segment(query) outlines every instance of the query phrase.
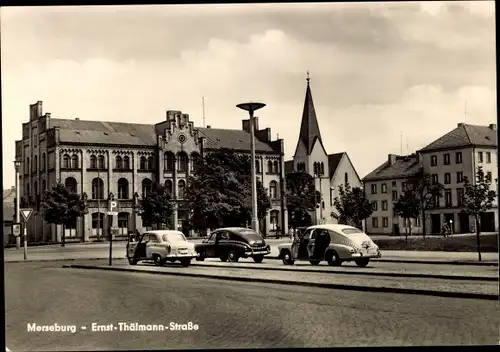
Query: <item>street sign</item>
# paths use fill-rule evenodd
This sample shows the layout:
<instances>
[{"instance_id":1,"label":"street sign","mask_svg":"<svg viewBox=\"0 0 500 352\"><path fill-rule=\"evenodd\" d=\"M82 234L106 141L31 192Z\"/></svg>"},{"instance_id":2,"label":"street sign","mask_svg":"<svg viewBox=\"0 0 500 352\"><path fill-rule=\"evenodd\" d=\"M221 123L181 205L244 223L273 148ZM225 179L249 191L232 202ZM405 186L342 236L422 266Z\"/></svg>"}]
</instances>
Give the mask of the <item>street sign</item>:
<instances>
[{"instance_id":1,"label":"street sign","mask_svg":"<svg viewBox=\"0 0 500 352\"><path fill-rule=\"evenodd\" d=\"M20 209L20 212L25 222L27 222L31 215L33 211L33 209L29 208L23 208L25 209Z\"/></svg>"},{"instance_id":2,"label":"street sign","mask_svg":"<svg viewBox=\"0 0 500 352\"><path fill-rule=\"evenodd\" d=\"M108 203L108 210L107 215L118 215L118 202L114 200L110 200Z\"/></svg>"},{"instance_id":3,"label":"street sign","mask_svg":"<svg viewBox=\"0 0 500 352\"><path fill-rule=\"evenodd\" d=\"M15 222L12 226L12 231L13 235L17 237L20 236L21 232L21 228L20 224L16 223Z\"/></svg>"}]
</instances>

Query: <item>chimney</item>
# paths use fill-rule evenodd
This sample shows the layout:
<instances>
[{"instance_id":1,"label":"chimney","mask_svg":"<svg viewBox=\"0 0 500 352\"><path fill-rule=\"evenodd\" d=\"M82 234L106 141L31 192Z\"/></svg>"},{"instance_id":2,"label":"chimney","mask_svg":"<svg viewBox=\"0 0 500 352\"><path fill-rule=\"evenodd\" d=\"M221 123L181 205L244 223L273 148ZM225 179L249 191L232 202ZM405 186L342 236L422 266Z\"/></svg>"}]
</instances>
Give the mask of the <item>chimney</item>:
<instances>
[{"instance_id":1,"label":"chimney","mask_svg":"<svg viewBox=\"0 0 500 352\"><path fill-rule=\"evenodd\" d=\"M496 131L497 129L497 125L495 124L490 124L489 127L491 130Z\"/></svg>"},{"instance_id":2,"label":"chimney","mask_svg":"<svg viewBox=\"0 0 500 352\"><path fill-rule=\"evenodd\" d=\"M393 165L396 161L396 155L394 154L390 154L389 153L388 158L389 165Z\"/></svg>"},{"instance_id":3,"label":"chimney","mask_svg":"<svg viewBox=\"0 0 500 352\"><path fill-rule=\"evenodd\" d=\"M77 121L81 120L77 117L77 118L74 119Z\"/></svg>"},{"instance_id":4,"label":"chimney","mask_svg":"<svg viewBox=\"0 0 500 352\"><path fill-rule=\"evenodd\" d=\"M416 153L416 157L417 163L420 163L422 159L422 157L421 153L417 151Z\"/></svg>"},{"instance_id":5,"label":"chimney","mask_svg":"<svg viewBox=\"0 0 500 352\"><path fill-rule=\"evenodd\" d=\"M463 127L464 127L464 123L458 123L457 126L458 128Z\"/></svg>"},{"instance_id":6,"label":"chimney","mask_svg":"<svg viewBox=\"0 0 500 352\"><path fill-rule=\"evenodd\" d=\"M206 128L210 129L211 127L211 125L207 125Z\"/></svg>"}]
</instances>

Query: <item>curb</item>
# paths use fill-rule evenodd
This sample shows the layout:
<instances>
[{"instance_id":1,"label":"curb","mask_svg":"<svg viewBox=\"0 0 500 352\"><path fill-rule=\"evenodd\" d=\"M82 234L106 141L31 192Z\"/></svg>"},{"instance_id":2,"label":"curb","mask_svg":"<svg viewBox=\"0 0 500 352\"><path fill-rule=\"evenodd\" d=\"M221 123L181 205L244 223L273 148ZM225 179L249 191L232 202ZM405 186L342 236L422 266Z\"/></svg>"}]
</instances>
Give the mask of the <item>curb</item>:
<instances>
[{"instance_id":1,"label":"curb","mask_svg":"<svg viewBox=\"0 0 500 352\"><path fill-rule=\"evenodd\" d=\"M441 265L459 265L482 266L499 266L499 262L470 262L464 261L442 260L438 260L434 261L430 260L422 260L388 259L375 259L375 258L371 260L375 262L393 263L416 264L429 264L434 265L432 264ZM282 260L279 256L265 256L265 258L270 259Z\"/></svg>"},{"instance_id":2,"label":"curb","mask_svg":"<svg viewBox=\"0 0 500 352\"><path fill-rule=\"evenodd\" d=\"M427 295L440 297L473 299L492 300L498 301L499 296L492 294L457 292L451 292L432 290L406 289L399 288L379 287L354 285L336 284L327 284L307 282L279 280L274 279L252 278L212 275L208 275L192 273L178 272L144 271L144 270L109 267L103 267L80 265L63 265L63 268L95 270L102 270L128 272L144 273L148 274L192 277L231 281L250 282L254 282L287 285L294 286L315 287L320 288L369 292L375 292L396 293L418 295Z\"/></svg>"},{"instance_id":3,"label":"curb","mask_svg":"<svg viewBox=\"0 0 500 352\"><path fill-rule=\"evenodd\" d=\"M21 263L34 262L32 263L41 262L50 262L71 261L80 261L103 260L107 260L110 258L97 258L93 257L95 258L69 258L63 259L65 258L51 259L39 259L29 260L31 259L25 260L18 260L9 261L7 260L3 262L5 263ZM127 258L121 257L113 257L112 260L124 260Z\"/></svg>"},{"instance_id":4,"label":"curb","mask_svg":"<svg viewBox=\"0 0 500 352\"><path fill-rule=\"evenodd\" d=\"M248 266L232 265L228 266L216 265L201 264L198 262L193 266L208 267L215 267L245 269L256 270L273 271L294 272L317 273L351 275L394 277L421 278L455 280L485 281L499 281L498 277L465 276L461 275L449 275L427 274L400 273L384 272L352 271L320 270L294 269L274 268L268 267Z\"/></svg>"}]
</instances>

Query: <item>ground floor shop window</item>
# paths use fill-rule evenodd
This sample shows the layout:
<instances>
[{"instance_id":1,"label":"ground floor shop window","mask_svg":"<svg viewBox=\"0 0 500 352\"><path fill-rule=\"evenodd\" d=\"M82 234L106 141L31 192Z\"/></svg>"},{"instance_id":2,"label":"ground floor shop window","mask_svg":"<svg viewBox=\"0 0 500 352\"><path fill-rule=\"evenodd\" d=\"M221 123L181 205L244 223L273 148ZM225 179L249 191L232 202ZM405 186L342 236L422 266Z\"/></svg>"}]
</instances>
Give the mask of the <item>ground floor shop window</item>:
<instances>
[{"instance_id":1,"label":"ground floor shop window","mask_svg":"<svg viewBox=\"0 0 500 352\"><path fill-rule=\"evenodd\" d=\"M118 214L118 223L119 235L126 235L128 234L129 218L129 213L128 213L123 212Z\"/></svg>"},{"instance_id":2,"label":"ground floor shop window","mask_svg":"<svg viewBox=\"0 0 500 352\"><path fill-rule=\"evenodd\" d=\"M92 235L96 236L97 235L103 235L105 214L103 213L93 213L92 216Z\"/></svg>"}]
</instances>

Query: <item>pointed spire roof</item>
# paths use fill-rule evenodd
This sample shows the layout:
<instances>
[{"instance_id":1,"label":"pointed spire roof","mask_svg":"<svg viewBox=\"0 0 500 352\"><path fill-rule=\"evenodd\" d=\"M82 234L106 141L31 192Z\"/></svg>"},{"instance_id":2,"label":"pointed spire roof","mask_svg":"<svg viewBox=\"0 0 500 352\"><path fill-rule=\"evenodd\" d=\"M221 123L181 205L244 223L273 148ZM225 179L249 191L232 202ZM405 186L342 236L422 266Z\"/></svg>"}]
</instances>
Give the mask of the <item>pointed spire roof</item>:
<instances>
[{"instance_id":1,"label":"pointed spire roof","mask_svg":"<svg viewBox=\"0 0 500 352\"><path fill-rule=\"evenodd\" d=\"M317 138L322 144L322 141L313 101L310 85L310 81L309 72L307 72L307 86L302 117L302 119L299 136L299 142L302 141L307 150L308 156L312 151L313 146Z\"/></svg>"}]
</instances>

